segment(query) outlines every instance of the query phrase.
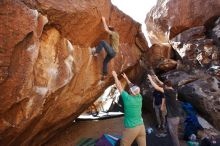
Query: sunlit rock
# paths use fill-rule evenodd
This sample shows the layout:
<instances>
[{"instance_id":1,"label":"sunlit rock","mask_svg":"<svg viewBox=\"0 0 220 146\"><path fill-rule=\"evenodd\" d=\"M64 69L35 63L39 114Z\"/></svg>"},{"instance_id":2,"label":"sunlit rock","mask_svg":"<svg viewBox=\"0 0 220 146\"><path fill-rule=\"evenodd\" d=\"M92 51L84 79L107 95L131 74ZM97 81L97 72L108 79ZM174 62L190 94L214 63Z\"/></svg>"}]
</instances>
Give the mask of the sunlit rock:
<instances>
[{"instance_id":1,"label":"sunlit rock","mask_svg":"<svg viewBox=\"0 0 220 146\"><path fill-rule=\"evenodd\" d=\"M21 1L17 0L11 1L0 1L1 18L0 25L0 108L0 141L1 145L40 145L44 143L61 128L70 123L95 101L110 84L114 83L110 71L115 70L119 73L126 71L130 73L130 77L136 77L138 73L141 78L142 70L138 64L141 55L147 48L146 43L141 35L140 28L140 24L136 22L115 7L108 1L97 0L91 1L59 1L43 0L33 1L25 0ZM101 16L105 17L108 24L112 25L119 32L120 40L119 52L115 58L109 63L109 75L105 81L100 82L101 77L103 60L105 56L104 50L98 57L91 56L90 49L98 44L100 40L104 39L108 41L108 36L103 27Z\"/></svg>"},{"instance_id":2,"label":"sunlit rock","mask_svg":"<svg viewBox=\"0 0 220 146\"><path fill-rule=\"evenodd\" d=\"M174 0L158 0L157 4L151 10L147 15L145 22L147 27L148 34L152 44L157 43L166 43L171 39L181 32L190 28L198 26L204 25L206 21L211 19L214 17L218 16L220 13L219 5L220 7L220 1L218 0L179 0L178 1Z\"/></svg>"}]
</instances>

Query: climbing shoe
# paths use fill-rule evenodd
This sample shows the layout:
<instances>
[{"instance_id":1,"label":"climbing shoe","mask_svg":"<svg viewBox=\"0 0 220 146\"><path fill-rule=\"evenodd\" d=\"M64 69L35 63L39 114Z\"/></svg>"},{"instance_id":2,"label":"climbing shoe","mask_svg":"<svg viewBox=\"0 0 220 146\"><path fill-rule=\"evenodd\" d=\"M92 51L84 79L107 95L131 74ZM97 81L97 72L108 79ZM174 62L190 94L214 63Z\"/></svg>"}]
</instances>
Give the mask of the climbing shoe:
<instances>
[{"instance_id":1,"label":"climbing shoe","mask_svg":"<svg viewBox=\"0 0 220 146\"><path fill-rule=\"evenodd\" d=\"M94 47L92 48L91 49L91 53L93 56L97 56L98 54L96 52L96 48Z\"/></svg>"},{"instance_id":2,"label":"climbing shoe","mask_svg":"<svg viewBox=\"0 0 220 146\"><path fill-rule=\"evenodd\" d=\"M102 81L106 79L107 77L107 75L102 75L101 79Z\"/></svg>"}]
</instances>

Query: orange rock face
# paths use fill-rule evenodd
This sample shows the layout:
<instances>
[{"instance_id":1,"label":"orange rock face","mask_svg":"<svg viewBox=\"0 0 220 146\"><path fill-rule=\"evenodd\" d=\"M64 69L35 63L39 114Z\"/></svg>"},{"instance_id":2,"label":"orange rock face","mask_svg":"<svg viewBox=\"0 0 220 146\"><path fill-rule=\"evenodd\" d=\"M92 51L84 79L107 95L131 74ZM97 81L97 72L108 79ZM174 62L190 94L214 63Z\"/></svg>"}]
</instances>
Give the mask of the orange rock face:
<instances>
[{"instance_id":1,"label":"orange rock face","mask_svg":"<svg viewBox=\"0 0 220 146\"><path fill-rule=\"evenodd\" d=\"M154 46L153 44L149 50L149 59L151 63L153 66L157 65L160 61L162 59L166 58L170 58L172 51L171 46L168 44L154 44Z\"/></svg>"},{"instance_id":2,"label":"orange rock face","mask_svg":"<svg viewBox=\"0 0 220 146\"><path fill-rule=\"evenodd\" d=\"M147 28L148 33L152 44L157 43L164 43L168 42L169 38L173 38L175 36L179 33L189 28L202 25L208 20L210 20L214 17L219 15L220 11L219 7L220 5L220 1L218 0L181 0L175 1L177 0L158 0L157 5L151 9L150 14L149 12L145 21Z\"/></svg>"},{"instance_id":3,"label":"orange rock face","mask_svg":"<svg viewBox=\"0 0 220 146\"><path fill-rule=\"evenodd\" d=\"M105 88L113 83L113 81L110 75L104 82L100 82L102 67L102 63L105 56L104 50L97 58L90 55L90 48L96 46L100 40L104 39L108 40L108 36L104 30L101 20L102 15L106 17L107 23L115 27L120 36L120 50L115 59L113 59L109 65L109 72L115 69L118 73L135 66L131 74L131 78L141 72L137 64L142 52L147 49L147 45L140 32L140 24L134 21L115 7L108 1L99 0L89 1L78 1L41 0L35 1L25 0L21 1L17 0L11 1L4 0L0 2L0 70L0 143L3 145L39 145L45 142L61 128L71 122L95 100L102 93Z\"/></svg>"},{"instance_id":4,"label":"orange rock face","mask_svg":"<svg viewBox=\"0 0 220 146\"><path fill-rule=\"evenodd\" d=\"M173 55L173 51L171 47L168 43L164 44L155 44L150 47L147 52L144 56L146 57L142 58L143 62L143 67L148 70L150 66L153 69L158 69L162 71L168 71L176 68L177 64L177 62L175 60L171 59L172 55Z\"/></svg>"}]
</instances>

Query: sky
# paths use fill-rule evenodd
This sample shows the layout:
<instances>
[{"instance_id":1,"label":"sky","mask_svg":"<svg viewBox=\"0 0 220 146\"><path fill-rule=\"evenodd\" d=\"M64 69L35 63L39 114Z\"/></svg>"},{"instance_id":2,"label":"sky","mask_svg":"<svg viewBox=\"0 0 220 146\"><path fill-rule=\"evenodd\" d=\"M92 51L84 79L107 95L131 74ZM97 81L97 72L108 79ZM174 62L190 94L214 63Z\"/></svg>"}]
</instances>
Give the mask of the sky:
<instances>
[{"instance_id":1,"label":"sky","mask_svg":"<svg viewBox=\"0 0 220 146\"><path fill-rule=\"evenodd\" d=\"M133 19L142 24L142 30L146 37L147 37L146 26L144 22L146 17L146 15L154 5L156 5L157 0L111 0L114 5L116 6L125 13L133 18ZM149 41L148 42L149 44Z\"/></svg>"}]
</instances>

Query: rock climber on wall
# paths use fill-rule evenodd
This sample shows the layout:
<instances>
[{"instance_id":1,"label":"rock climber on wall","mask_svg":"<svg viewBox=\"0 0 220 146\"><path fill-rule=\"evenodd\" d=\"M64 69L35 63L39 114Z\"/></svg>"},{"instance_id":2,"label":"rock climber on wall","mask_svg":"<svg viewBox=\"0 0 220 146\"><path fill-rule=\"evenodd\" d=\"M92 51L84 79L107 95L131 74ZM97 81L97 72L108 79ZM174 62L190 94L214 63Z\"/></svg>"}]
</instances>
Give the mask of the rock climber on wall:
<instances>
[{"instance_id":1,"label":"rock climber on wall","mask_svg":"<svg viewBox=\"0 0 220 146\"><path fill-rule=\"evenodd\" d=\"M106 56L103 62L103 66L102 79L103 80L105 79L108 73L108 64L110 61L110 60L114 58L118 52L119 40L119 36L118 31L117 33L114 29L114 27L110 26L107 25L105 19L105 17L102 17L102 21L104 26L105 31L110 35L110 44L109 44L104 40L100 41L100 42L97 47L92 48L92 52L93 56L97 56L101 51L104 47L106 54Z\"/></svg>"}]
</instances>

